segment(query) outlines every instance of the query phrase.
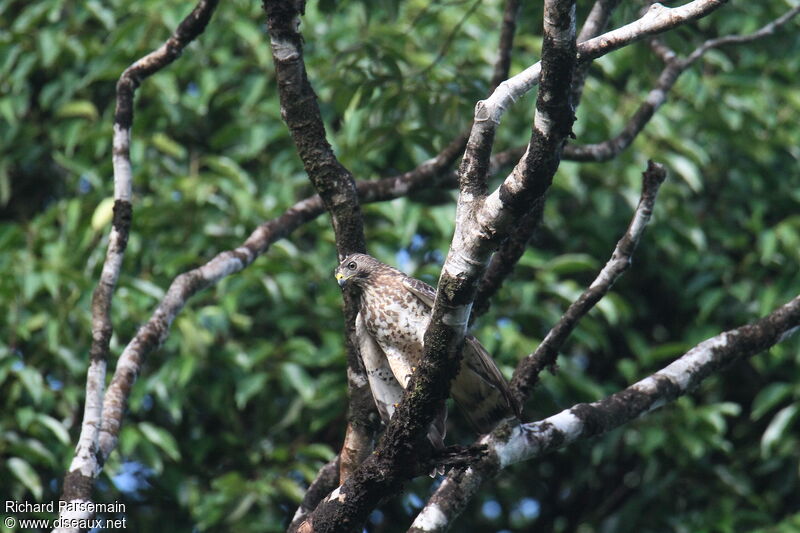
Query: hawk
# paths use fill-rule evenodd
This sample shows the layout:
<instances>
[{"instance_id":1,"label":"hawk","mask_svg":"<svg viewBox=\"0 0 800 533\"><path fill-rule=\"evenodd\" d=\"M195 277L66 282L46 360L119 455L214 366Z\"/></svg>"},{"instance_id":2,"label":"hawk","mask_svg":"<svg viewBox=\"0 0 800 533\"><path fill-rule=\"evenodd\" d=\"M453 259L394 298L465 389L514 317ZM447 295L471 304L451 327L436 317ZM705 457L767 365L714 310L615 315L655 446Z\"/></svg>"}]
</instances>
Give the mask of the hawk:
<instances>
[{"instance_id":1,"label":"hawk","mask_svg":"<svg viewBox=\"0 0 800 533\"><path fill-rule=\"evenodd\" d=\"M419 280L412 278L366 254L351 254L345 258L335 270L335 277L342 288L351 283L360 289L360 306L355 325L359 348L376 405L383 421L388 422L423 354L423 339L430 320L435 294L434 288ZM460 369L452 384L451 395L477 433L489 433L501 419L513 416L519 417L519 407L510 393L507 383L484 347L474 337L466 335ZM445 434L446 410L443 406L429 429L428 438L436 448L442 448Z\"/></svg>"}]
</instances>

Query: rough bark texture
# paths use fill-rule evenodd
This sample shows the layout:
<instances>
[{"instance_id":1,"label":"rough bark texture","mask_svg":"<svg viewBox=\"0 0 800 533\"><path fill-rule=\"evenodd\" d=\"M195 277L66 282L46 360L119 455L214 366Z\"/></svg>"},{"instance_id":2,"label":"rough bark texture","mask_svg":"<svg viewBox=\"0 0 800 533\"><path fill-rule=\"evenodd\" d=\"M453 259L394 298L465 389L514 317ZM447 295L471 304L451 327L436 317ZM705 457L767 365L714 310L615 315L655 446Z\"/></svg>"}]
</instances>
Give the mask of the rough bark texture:
<instances>
[{"instance_id":1,"label":"rough bark texture","mask_svg":"<svg viewBox=\"0 0 800 533\"><path fill-rule=\"evenodd\" d=\"M488 447L488 455L463 473L451 472L423 509L413 524L411 531L437 533L447 531L477 490L482 480L517 462L531 459L580 439L584 439L604 433L659 407L694 389L705 379L741 358L754 355L785 339L800 328L800 296L758 321L718 335L699 344L667 367L619 392L596 402L577 405L541 421L511 427L502 426L480 441Z\"/></svg>"},{"instance_id":2,"label":"rough bark texture","mask_svg":"<svg viewBox=\"0 0 800 533\"><path fill-rule=\"evenodd\" d=\"M352 175L336 158L327 139L316 96L308 79L303 59L302 37L298 30L305 5L304 1L263 1L263 7L266 15L277 81L282 116L288 127L307 174L330 215L335 234L338 255L341 260L350 253L366 251L363 222L355 181ZM354 323L357 312L357 299L351 290L343 293L350 404L346 437L340 456L340 478L345 479L370 451L376 426L370 414L374 409L365 374L356 348Z\"/></svg>"},{"instance_id":3,"label":"rough bark texture","mask_svg":"<svg viewBox=\"0 0 800 533\"><path fill-rule=\"evenodd\" d=\"M123 72L117 84L117 92L113 144L114 190L113 218L106 255L99 281L92 298L92 343L90 347L84 410L81 432L75 454L65 478L60 500L90 502L95 479L100 472L107 456L102 455L99 445L101 425L109 414L103 410L106 371L110 340L112 335L111 310L113 294L120 272L132 222L132 175L130 159L130 141L133 118L133 101L135 90L144 79L173 62L187 45L204 31L217 5L217 0L201 0L160 48L135 62ZM66 513L60 517L89 518L91 513ZM72 531L65 528L61 531Z\"/></svg>"},{"instance_id":4,"label":"rough bark texture","mask_svg":"<svg viewBox=\"0 0 800 533\"><path fill-rule=\"evenodd\" d=\"M451 380L458 368L461 347L471 306L484 265L492 246L506 235L498 231L480 231L496 221L477 222L477 206L494 220L506 215L505 232L509 231L508 224L531 191L544 191L557 167L558 155L544 156L548 147L559 149L574 120L570 104L548 98L557 90L559 95L568 94L575 62L574 2L549 2L546 6L546 37L543 52L543 84L537 104L537 116L547 115L545 123L535 118L532 139L535 157L551 162L545 170L533 169L514 177L523 181L519 189L503 193L501 210L486 209L483 200L490 143L482 136L474 159L469 159L470 143L462 165L456 234L440 278L430 326L425 336L425 354L383 438L375 451L348 480L318 506L308 519L309 531L346 531L360 528L369 513L381 500L397 492L419 462L419 449L437 406L447 397ZM482 128L476 118L477 130ZM489 128L488 135L492 136L493 128Z\"/></svg>"},{"instance_id":5,"label":"rough bark texture","mask_svg":"<svg viewBox=\"0 0 800 533\"><path fill-rule=\"evenodd\" d=\"M580 404L539 422L520 426L507 435L493 434L484 441L496 455L501 467L535 457L581 438L588 438L613 429L663 405L693 390L705 379L741 358L755 355L785 339L800 327L800 295L756 322L722 333L699 344L665 368L625 389L599 401L587 404Z\"/></svg>"},{"instance_id":6,"label":"rough bark texture","mask_svg":"<svg viewBox=\"0 0 800 533\"><path fill-rule=\"evenodd\" d=\"M339 461L339 455L322 467L313 483L308 488L300 505L297 510L287 531L289 533L294 533L298 531L308 513L314 509L322 498L328 494L338 485L340 468Z\"/></svg>"}]
</instances>

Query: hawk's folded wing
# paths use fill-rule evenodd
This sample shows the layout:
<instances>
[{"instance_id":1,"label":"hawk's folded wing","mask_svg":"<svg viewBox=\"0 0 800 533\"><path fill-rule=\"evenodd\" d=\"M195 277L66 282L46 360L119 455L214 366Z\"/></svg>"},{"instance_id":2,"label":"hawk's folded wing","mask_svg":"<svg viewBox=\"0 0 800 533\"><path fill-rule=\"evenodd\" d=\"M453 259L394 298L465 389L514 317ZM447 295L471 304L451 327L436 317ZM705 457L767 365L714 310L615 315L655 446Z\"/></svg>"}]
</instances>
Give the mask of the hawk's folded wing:
<instances>
[{"instance_id":1,"label":"hawk's folded wing","mask_svg":"<svg viewBox=\"0 0 800 533\"><path fill-rule=\"evenodd\" d=\"M460 370L452 385L452 396L475 429L482 433L489 432L500 419L509 416L520 417L520 410L510 391L507 383L490 355L475 337L468 334L465 338L464 353ZM406 276L403 280L403 286L429 307L433 306L436 293L435 289L422 281Z\"/></svg>"}]
</instances>

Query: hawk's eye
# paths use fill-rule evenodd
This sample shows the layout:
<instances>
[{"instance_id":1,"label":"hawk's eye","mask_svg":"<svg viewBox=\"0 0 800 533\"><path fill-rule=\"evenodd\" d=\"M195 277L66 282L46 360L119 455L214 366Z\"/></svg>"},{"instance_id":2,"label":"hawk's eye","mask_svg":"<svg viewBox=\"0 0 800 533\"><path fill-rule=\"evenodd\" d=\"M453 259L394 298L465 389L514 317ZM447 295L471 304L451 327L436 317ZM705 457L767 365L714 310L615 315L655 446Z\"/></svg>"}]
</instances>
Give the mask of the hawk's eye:
<instances>
[{"instance_id":1,"label":"hawk's eye","mask_svg":"<svg viewBox=\"0 0 800 533\"><path fill-rule=\"evenodd\" d=\"M356 269L357 264L353 261L351 261L347 266L348 269L352 270Z\"/></svg>"}]
</instances>

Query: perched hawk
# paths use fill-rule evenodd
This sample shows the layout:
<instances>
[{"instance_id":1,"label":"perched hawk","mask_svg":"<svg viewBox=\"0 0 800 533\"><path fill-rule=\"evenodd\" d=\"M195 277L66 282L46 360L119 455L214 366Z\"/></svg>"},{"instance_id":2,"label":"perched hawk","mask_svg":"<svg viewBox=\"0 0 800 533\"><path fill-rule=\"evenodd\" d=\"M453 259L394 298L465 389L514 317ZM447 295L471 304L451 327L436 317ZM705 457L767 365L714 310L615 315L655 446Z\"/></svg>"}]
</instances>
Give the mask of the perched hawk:
<instances>
[{"instance_id":1,"label":"perched hawk","mask_svg":"<svg viewBox=\"0 0 800 533\"><path fill-rule=\"evenodd\" d=\"M335 276L341 288L352 283L360 289L360 309L355 323L360 353L365 366L374 400L384 422L388 423L423 353L423 337L429 323L436 290L424 282L414 279L368 255L362 254L351 254L342 261L335 271ZM460 370L452 384L451 395L476 431L487 434L503 418L519 415L519 408L511 395L506 382L488 353L474 337L468 335L465 340ZM435 447L442 448L445 434L446 411L437 414L429 430L428 438Z\"/></svg>"}]
</instances>

